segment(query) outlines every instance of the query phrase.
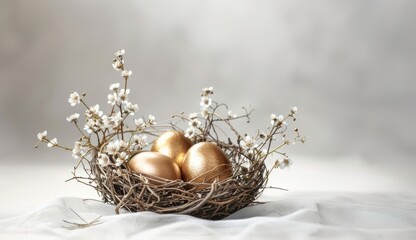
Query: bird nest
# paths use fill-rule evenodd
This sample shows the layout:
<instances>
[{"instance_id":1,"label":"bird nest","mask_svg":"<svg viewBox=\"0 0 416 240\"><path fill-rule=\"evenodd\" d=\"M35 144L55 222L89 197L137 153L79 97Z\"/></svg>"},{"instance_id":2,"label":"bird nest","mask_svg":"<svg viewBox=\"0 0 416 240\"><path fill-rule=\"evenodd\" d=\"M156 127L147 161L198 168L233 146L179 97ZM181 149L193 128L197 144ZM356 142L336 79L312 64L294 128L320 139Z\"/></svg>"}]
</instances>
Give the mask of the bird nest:
<instances>
[{"instance_id":1,"label":"bird nest","mask_svg":"<svg viewBox=\"0 0 416 240\"><path fill-rule=\"evenodd\" d=\"M125 69L124 50L117 51L113 64L114 69L121 72L125 88L120 88L120 83L111 84L108 97L109 113L104 115L98 105L91 106L86 103L86 93L80 95L76 92L71 92L68 102L73 106L82 105L86 108L84 128L80 124L79 113L68 116L67 121L74 125L81 136L75 142L73 147L66 147L58 143L56 138L50 139L45 131L38 134L38 139L49 147L55 147L70 151L77 161L70 179L94 188L105 203L116 205L116 214L122 209L132 212L147 211L159 213L169 213L186 214L206 219L221 219L243 208L253 204L266 187L270 174L276 168L286 168L292 163L286 153L281 151L282 147L299 142L304 142L305 138L301 137L297 128L288 131L288 120L296 121L297 108L293 107L286 116L271 114L270 123L265 132L258 130L252 135L238 131L234 123L242 119L249 123L252 110L244 108L242 114L238 115L232 113L226 104L216 102L212 99L213 88L204 88L201 95L200 112L188 114L180 113L165 121L156 121L154 116L134 119L133 124L129 123L130 117L138 113L138 106L129 101L130 90L126 88L132 73ZM210 142L219 147L231 163L231 176L224 179L220 177L222 172L215 168L208 170L213 172L205 182L187 181L180 179L171 180L133 171L127 164L133 156L144 151L163 133L172 130L179 131L193 143ZM276 155L273 162L267 167L270 157Z\"/></svg>"},{"instance_id":2,"label":"bird nest","mask_svg":"<svg viewBox=\"0 0 416 240\"><path fill-rule=\"evenodd\" d=\"M233 177L219 182L215 180L211 183L198 183L186 182L182 180L167 180L135 173L132 172L127 169L116 169L112 167L108 167L104 168L91 161L91 166L96 177L93 180L96 186L95 187L102 197L103 201L116 205L116 212L123 208L131 212L144 211L150 211L160 213L171 213L186 214L206 219L221 219L240 209L252 204L264 188L267 181L267 170L265 164L260 162L253 163L250 169L246 168L241 165L242 161L236 156L233 161ZM228 148L223 148L228 156L234 156L233 150ZM203 187L201 190L201 185L209 185Z\"/></svg>"}]
</instances>

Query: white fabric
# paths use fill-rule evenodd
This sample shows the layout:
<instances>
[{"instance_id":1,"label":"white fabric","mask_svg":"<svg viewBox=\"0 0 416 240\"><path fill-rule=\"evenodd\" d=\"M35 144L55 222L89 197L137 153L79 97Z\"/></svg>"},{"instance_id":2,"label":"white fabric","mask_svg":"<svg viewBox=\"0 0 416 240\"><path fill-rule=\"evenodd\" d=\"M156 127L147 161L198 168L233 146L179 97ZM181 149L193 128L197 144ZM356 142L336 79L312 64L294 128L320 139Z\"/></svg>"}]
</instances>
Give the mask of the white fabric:
<instances>
[{"instance_id":1,"label":"white fabric","mask_svg":"<svg viewBox=\"0 0 416 240\"><path fill-rule=\"evenodd\" d=\"M0 239L153 239L401 239L416 239L416 196L397 194L329 193L290 193L281 194L277 197L272 197L273 201L243 209L224 220L214 221L205 220L183 215L161 215L149 212L114 214L114 207L106 204L91 200L85 201L80 198L58 198L44 204L32 210L4 207L0 209ZM88 221L90 221L101 215L100 224L82 229L70 230L64 227L72 226L62 221L83 223L70 209L75 211Z\"/></svg>"}]
</instances>

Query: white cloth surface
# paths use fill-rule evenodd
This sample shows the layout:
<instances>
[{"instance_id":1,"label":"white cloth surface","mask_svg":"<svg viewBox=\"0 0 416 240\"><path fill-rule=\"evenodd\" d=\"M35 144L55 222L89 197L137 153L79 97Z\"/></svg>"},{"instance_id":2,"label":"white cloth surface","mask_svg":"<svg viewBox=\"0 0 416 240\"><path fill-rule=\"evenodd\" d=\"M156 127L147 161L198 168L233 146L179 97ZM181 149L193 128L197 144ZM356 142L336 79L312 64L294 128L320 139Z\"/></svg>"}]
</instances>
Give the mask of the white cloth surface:
<instances>
[{"instance_id":1,"label":"white cloth surface","mask_svg":"<svg viewBox=\"0 0 416 240\"><path fill-rule=\"evenodd\" d=\"M416 196L390 193L350 193L290 192L282 194L278 197L274 196L271 201L242 209L223 220L213 221L199 219L190 216L169 214L163 215L147 212L114 214L114 207L100 202L69 197L57 198L33 209L0 207L0 239L147 239L288 239L416 239ZM70 230L64 227L72 226L62 220L81 223L81 219L74 214L71 209L75 211L85 220L90 221L100 216L100 224L80 229Z\"/></svg>"}]
</instances>

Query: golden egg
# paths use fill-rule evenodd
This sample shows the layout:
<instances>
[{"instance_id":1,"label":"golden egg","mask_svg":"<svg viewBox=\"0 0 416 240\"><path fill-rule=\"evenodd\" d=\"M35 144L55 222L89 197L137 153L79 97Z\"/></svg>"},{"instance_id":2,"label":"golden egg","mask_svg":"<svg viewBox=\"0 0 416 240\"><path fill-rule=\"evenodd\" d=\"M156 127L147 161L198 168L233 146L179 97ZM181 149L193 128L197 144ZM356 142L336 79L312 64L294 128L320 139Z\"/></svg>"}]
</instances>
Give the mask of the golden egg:
<instances>
[{"instance_id":1,"label":"golden egg","mask_svg":"<svg viewBox=\"0 0 416 240\"><path fill-rule=\"evenodd\" d=\"M133 156L129 161L127 165L130 170L137 173L145 174L151 178L153 176L166 179L172 180L181 179L181 172L179 167L171 158L160 153L154 152L142 152ZM152 183L156 183L153 180Z\"/></svg>"},{"instance_id":2,"label":"golden egg","mask_svg":"<svg viewBox=\"0 0 416 240\"><path fill-rule=\"evenodd\" d=\"M208 142L202 142L192 146L188 151L185 156L183 164L181 168L183 180L188 182L207 183L212 183L216 178L220 181L232 177L232 166L230 161L225 154L219 147L212 143Z\"/></svg>"},{"instance_id":3,"label":"golden egg","mask_svg":"<svg viewBox=\"0 0 416 240\"><path fill-rule=\"evenodd\" d=\"M179 167L181 167L184 159L184 157L188 150L193 144L191 140L185 137L184 133L180 131L172 130L173 131L168 131L159 136L155 141L152 146L151 151L158 152L167 156L173 159L177 163Z\"/></svg>"}]
</instances>

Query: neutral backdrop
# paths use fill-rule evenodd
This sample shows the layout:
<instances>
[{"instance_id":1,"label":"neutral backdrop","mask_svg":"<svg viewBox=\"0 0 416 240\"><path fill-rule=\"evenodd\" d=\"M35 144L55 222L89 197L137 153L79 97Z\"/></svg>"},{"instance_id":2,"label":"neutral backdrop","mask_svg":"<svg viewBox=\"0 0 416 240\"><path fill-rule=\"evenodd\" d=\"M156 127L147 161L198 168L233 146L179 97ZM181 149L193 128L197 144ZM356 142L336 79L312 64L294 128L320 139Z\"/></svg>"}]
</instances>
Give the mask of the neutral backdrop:
<instances>
[{"instance_id":1,"label":"neutral backdrop","mask_svg":"<svg viewBox=\"0 0 416 240\"><path fill-rule=\"evenodd\" d=\"M251 133L268 125L270 113L286 113L291 106L299 107L298 126L309 141L303 146L296 146L290 150L294 164L289 171L277 172L272 183L293 190L334 191L388 191L415 192L416 186L415 163L416 145L415 132L416 112L416 27L416 2L411 0L347 1L194 1L31 1L5 0L0 2L0 170L1 188L13 188L14 193L1 197L1 202L12 203L39 201L57 195L84 195L77 184L70 192L64 188L73 185L62 183L68 176L74 161L68 153L44 147L35 150L36 134L45 129L60 142L70 146L77 136L65 119L68 115L81 110L69 107L67 99L71 90L88 93L88 103L105 106L109 85L120 80L119 73L112 70L111 63L115 50L126 49L126 64L133 72L129 85L132 91L131 99L140 105L140 115L154 114L159 119L165 119L173 113L198 111L199 107L199 94L202 87L214 86L216 100L226 102L237 113L242 113L241 106L255 107L252 125L242 125L242 130ZM26 191L33 191L32 199L21 199Z\"/></svg>"}]
</instances>

